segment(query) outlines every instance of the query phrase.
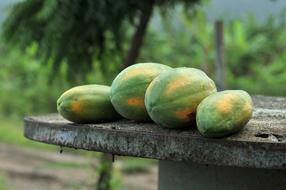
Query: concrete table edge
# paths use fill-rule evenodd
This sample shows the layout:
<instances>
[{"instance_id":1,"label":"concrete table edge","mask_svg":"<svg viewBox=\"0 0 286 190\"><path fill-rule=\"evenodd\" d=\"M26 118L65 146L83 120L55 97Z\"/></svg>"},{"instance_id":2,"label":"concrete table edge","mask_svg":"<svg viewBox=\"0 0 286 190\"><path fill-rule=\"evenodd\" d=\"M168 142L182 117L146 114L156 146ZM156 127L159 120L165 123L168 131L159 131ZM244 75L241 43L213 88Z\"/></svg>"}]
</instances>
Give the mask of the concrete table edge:
<instances>
[{"instance_id":1,"label":"concrete table edge","mask_svg":"<svg viewBox=\"0 0 286 190\"><path fill-rule=\"evenodd\" d=\"M286 123L286 113L275 115L272 110L262 106L265 102L263 98L269 98L257 96L257 102L263 102L260 106L256 104L256 110L259 114L254 117L253 121L250 121L248 125L259 126L263 123L266 127L258 130L272 134L277 133L275 126L279 126L282 130L283 134L278 133L283 140L277 138L273 141L268 139L260 138L253 140L249 136L249 139L242 139L241 135L235 135L232 137L217 139L213 139L205 138L199 135L196 130L180 131L163 129L154 124L142 124L130 121L124 120L116 122L97 124L86 124L82 125L69 122L65 120L56 114L51 114L44 116L28 116L24 118L24 136L32 140L50 144L93 151L98 151L117 155L130 156L172 161L189 161L201 164L206 164L222 166L232 166L256 168L286 169L286 137L286 131L285 127ZM271 122L267 122L259 116L262 114L270 115ZM280 110L284 110L284 105L277 101L284 102L286 99L276 99L276 103L281 106ZM258 131L246 131L241 132L245 137L245 133L253 135ZM270 99L275 105L275 99Z\"/></svg>"}]
</instances>

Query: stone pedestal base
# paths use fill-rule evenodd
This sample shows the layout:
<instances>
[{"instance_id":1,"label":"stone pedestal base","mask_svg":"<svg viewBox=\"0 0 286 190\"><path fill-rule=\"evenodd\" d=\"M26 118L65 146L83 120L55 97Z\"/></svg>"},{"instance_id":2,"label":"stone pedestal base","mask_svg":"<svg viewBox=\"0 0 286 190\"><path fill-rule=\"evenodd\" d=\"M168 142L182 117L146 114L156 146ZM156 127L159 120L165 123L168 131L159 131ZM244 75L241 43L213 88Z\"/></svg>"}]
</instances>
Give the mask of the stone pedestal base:
<instances>
[{"instance_id":1,"label":"stone pedestal base","mask_svg":"<svg viewBox=\"0 0 286 190\"><path fill-rule=\"evenodd\" d=\"M231 167L227 167L208 165L202 165L189 162L159 161L159 190L286 190L286 170L261 169L249 168Z\"/></svg>"}]
</instances>

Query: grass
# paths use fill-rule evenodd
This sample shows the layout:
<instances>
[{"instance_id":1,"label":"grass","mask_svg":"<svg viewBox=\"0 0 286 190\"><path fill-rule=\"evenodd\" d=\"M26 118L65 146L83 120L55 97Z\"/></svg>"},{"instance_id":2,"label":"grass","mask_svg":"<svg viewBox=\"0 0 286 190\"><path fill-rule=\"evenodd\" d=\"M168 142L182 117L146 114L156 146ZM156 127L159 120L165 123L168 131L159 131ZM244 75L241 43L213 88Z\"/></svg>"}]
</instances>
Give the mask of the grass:
<instances>
[{"instance_id":1,"label":"grass","mask_svg":"<svg viewBox=\"0 0 286 190\"><path fill-rule=\"evenodd\" d=\"M131 174L134 173L141 173L148 172L150 166L154 165L157 163L156 160L139 158L125 157L120 157L117 161L121 161L122 164L120 172ZM58 169L86 169L91 168L91 165L88 163L83 164L79 163L71 162L49 162L40 167L43 167L41 168Z\"/></svg>"},{"instance_id":2,"label":"grass","mask_svg":"<svg viewBox=\"0 0 286 190\"><path fill-rule=\"evenodd\" d=\"M82 169L91 167L90 164L86 163L87 164L83 164L72 162L49 162L42 166L43 168L56 169Z\"/></svg>"},{"instance_id":3,"label":"grass","mask_svg":"<svg viewBox=\"0 0 286 190\"><path fill-rule=\"evenodd\" d=\"M148 172L150 166L154 165L158 162L155 160L149 159L137 158L127 157L123 157L120 159L124 162L122 162L122 166L121 171L124 173L135 173L140 172L138 173L144 172Z\"/></svg>"},{"instance_id":4,"label":"grass","mask_svg":"<svg viewBox=\"0 0 286 190\"><path fill-rule=\"evenodd\" d=\"M0 178L0 190L6 190L7 189L5 181L3 177L1 175Z\"/></svg>"},{"instance_id":5,"label":"grass","mask_svg":"<svg viewBox=\"0 0 286 190\"><path fill-rule=\"evenodd\" d=\"M6 180L4 176L5 175L2 175L1 171L0 173L0 190L11 190L13 189L9 188L7 182L6 184Z\"/></svg>"},{"instance_id":6,"label":"grass","mask_svg":"<svg viewBox=\"0 0 286 190\"><path fill-rule=\"evenodd\" d=\"M23 121L19 119L14 118L16 119L8 118L10 119L4 118L0 118L0 142L3 143L11 144L16 145L21 145L31 147L41 148L50 149L55 149L55 147L51 145L35 142L24 137L23 130Z\"/></svg>"}]
</instances>

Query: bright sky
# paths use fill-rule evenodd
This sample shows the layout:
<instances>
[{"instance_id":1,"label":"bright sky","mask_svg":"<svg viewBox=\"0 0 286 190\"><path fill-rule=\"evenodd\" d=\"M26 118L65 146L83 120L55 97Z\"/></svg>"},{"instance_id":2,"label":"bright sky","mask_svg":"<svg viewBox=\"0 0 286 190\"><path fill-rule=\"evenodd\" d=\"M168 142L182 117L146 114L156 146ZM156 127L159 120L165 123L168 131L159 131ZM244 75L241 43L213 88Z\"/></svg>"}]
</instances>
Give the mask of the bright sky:
<instances>
[{"instance_id":1,"label":"bright sky","mask_svg":"<svg viewBox=\"0 0 286 190\"><path fill-rule=\"evenodd\" d=\"M282 11L286 11L286 1L284 0L278 0L272 1L274 0L239 0L233 1L235 0L209 0L209 4L204 8L208 14L208 18L212 21L216 19L217 18L222 18L227 20L229 19L238 18L242 17L250 12L256 16L258 20L262 21L268 18L271 14L275 15L279 15ZM224 16L227 15L227 17Z\"/></svg>"}]
</instances>

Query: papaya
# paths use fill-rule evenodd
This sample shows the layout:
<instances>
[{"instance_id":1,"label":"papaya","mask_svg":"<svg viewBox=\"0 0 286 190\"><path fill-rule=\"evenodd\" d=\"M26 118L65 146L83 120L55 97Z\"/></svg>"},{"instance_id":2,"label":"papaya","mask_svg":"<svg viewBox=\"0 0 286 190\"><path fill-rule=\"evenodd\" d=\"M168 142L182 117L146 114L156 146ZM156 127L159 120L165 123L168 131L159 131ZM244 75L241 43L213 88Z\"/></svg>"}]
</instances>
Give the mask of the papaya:
<instances>
[{"instance_id":1,"label":"papaya","mask_svg":"<svg viewBox=\"0 0 286 190\"><path fill-rule=\"evenodd\" d=\"M110 94L110 86L92 84L88 85L79 86L72 88L63 93L57 101L57 109L60 114L66 119L73 122L78 123L90 123L107 122L117 120L122 117L116 112L111 103L109 98Z\"/></svg>"},{"instance_id":2,"label":"papaya","mask_svg":"<svg viewBox=\"0 0 286 190\"><path fill-rule=\"evenodd\" d=\"M128 119L143 122L147 122L151 120L146 110L144 100L145 96L145 92L147 88L153 79L163 72L171 69L171 67L162 64L154 63L139 63L128 67L119 73L113 81L111 87L111 93L110 98L113 105L116 111L122 116Z\"/></svg>"},{"instance_id":3,"label":"papaya","mask_svg":"<svg viewBox=\"0 0 286 190\"><path fill-rule=\"evenodd\" d=\"M198 69L182 67L183 68L178 68L167 71L161 74L152 81L148 87L145 96L145 105L147 109L148 113L154 122L164 127L171 128L176 128L191 127L195 125L195 121L196 109L199 104L204 98L213 93L216 92L216 87L214 82L202 71Z\"/></svg>"},{"instance_id":4,"label":"papaya","mask_svg":"<svg viewBox=\"0 0 286 190\"><path fill-rule=\"evenodd\" d=\"M250 119L252 115L253 105L252 100L249 94L242 90L226 90L224 91L218 92L211 95L204 99L199 105L197 109L196 121L198 130L203 136L210 137L221 137L229 135L237 132L241 130L247 123Z\"/></svg>"}]
</instances>

